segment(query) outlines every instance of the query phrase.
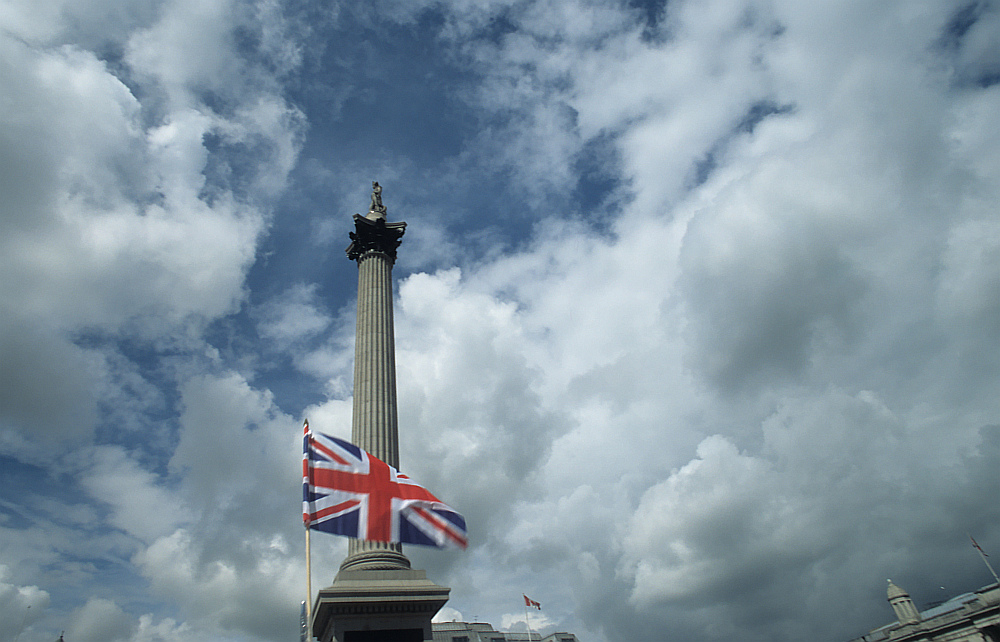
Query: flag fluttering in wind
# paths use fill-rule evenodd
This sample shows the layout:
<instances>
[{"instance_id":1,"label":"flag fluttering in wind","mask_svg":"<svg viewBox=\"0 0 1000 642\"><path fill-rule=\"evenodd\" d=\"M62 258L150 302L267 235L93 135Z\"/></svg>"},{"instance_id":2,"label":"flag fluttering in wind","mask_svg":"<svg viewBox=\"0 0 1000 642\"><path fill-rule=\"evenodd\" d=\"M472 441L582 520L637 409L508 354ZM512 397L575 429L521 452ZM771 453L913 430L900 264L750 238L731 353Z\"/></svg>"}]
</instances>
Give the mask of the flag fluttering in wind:
<instances>
[{"instance_id":1,"label":"flag fluttering in wind","mask_svg":"<svg viewBox=\"0 0 1000 642\"><path fill-rule=\"evenodd\" d=\"M425 489L389 465L349 442L325 434L312 432L306 422L304 427L303 450L303 520L307 528L364 540L425 545L441 548L467 548L467 536L464 518Z\"/></svg>"},{"instance_id":2,"label":"flag fluttering in wind","mask_svg":"<svg viewBox=\"0 0 1000 642\"><path fill-rule=\"evenodd\" d=\"M525 602L525 607L533 607L541 611L540 603L531 599L527 595L522 594Z\"/></svg>"},{"instance_id":3,"label":"flag fluttering in wind","mask_svg":"<svg viewBox=\"0 0 1000 642\"><path fill-rule=\"evenodd\" d=\"M985 557L989 557L976 541L971 535L969 535L970 539L971 540L974 547Z\"/></svg>"}]
</instances>

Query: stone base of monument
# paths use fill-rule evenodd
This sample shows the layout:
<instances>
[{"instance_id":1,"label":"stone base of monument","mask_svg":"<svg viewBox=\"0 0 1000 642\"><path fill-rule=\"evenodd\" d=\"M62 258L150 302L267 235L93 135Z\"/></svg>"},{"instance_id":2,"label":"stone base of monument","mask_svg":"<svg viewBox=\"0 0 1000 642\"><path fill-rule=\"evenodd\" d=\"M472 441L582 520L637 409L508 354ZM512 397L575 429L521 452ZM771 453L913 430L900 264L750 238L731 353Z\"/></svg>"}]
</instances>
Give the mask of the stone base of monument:
<instances>
[{"instance_id":1,"label":"stone base of monument","mask_svg":"<svg viewBox=\"0 0 1000 642\"><path fill-rule=\"evenodd\" d=\"M448 600L450 589L435 584L427 579L425 571L409 569L377 570L369 569L341 569L331 586L320 590L316 599L312 624L312 634L322 642L419 642L432 639L431 619Z\"/></svg>"}]
</instances>

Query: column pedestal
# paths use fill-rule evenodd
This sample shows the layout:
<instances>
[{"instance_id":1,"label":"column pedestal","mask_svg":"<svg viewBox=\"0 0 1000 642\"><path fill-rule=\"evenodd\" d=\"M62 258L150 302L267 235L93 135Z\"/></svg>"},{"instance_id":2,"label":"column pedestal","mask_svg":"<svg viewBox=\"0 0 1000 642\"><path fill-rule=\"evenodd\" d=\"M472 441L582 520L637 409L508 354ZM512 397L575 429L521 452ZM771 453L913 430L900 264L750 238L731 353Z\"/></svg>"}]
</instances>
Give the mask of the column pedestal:
<instances>
[{"instance_id":1,"label":"column pedestal","mask_svg":"<svg viewBox=\"0 0 1000 642\"><path fill-rule=\"evenodd\" d=\"M419 642L432 639L431 619L448 600L450 589L435 584L427 579L425 571L410 569L388 570L356 569L341 569L332 585L319 591L315 605L312 627L313 635L323 642Z\"/></svg>"}]
</instances>

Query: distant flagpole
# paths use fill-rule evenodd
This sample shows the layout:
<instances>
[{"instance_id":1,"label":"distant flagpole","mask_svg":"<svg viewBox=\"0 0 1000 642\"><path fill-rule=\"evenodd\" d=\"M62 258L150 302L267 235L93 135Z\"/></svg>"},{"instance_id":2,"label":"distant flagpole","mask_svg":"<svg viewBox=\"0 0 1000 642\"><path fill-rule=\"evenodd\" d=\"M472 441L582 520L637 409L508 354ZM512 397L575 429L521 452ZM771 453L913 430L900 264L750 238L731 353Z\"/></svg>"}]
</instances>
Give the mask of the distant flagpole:
<instances>
[{"instance_id":1,"label":"distant flagpole","mask_svg":"<svg viewBox=\"0 0 1000 642\"><path fill-rule=\"evenodd\" d=\"M997 584L1000 585L1000 578L998 578L997 574L987 559L988 556L983 550L973 537L969 533L969 537L973 545L976 549L980 555L983 561L993 576Z\"/></svg>"},{"instance_id":2,"label":"distant flagpole","mask_svg":"<svg viewBox=\"0 0 1000 642\"><path fill-rule=\"evenodd\" d=\"M20 635L23 631L28 613L31 607L30 604L26 606L24 614L22 618L22 622L17 634L14 639L14 642L18 642L17 641Z\"/></svg>"},{"instance_id":3,"label":"distant flagpole","mask_svg":"<svg viewBox=\"0 0 1000 642\"><path fill-rule=\"evenodd\" d=\"M525 616L526 627L528 631L528 638L529 642L531 642L532 638L532 634L530 626L528 611L529 605L534 607L540 610L541 608L539 603L532 600L525 594L521 594L524 600ZM541 636L539 633L539 638L541 641Z\"/></svg>"}]
</instances>

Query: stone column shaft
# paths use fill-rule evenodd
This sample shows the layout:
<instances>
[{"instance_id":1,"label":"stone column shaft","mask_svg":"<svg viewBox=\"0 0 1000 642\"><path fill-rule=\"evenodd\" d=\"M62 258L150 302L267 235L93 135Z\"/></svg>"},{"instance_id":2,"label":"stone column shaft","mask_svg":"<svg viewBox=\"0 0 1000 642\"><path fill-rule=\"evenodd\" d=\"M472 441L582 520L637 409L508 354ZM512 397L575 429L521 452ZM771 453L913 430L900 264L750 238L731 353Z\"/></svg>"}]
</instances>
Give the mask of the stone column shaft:
<instances>
[{"instance_id":1,"label":"stone column shaft","mask_svg":"<svg viewBox=\"0 0 1000 642\"><path fill-rule=\"evenodd\" d=\"M359 259L358 301L355 358L352 439L355 444L398 469L398 428L395 371L391 263L388 257L379 252L370 251Z\"/></svg>"},{"instance_id":2,"label":"stone column shaft","mask_svg":"<svg viewBox=\"0 0 1000 642\"><path fill-rule=\"evenodd\" d=\"M399 469L398 438L398 423L395 374L392 286L392 259L384 253L370 250L358 258L359 274L355 358L352 442L395 468ZM410 567L409 561L402 553L402 545L353 539L349 541L348 556L342 564L341 569L360 568L394 569Z\"/></svg>"}]
</instances>

